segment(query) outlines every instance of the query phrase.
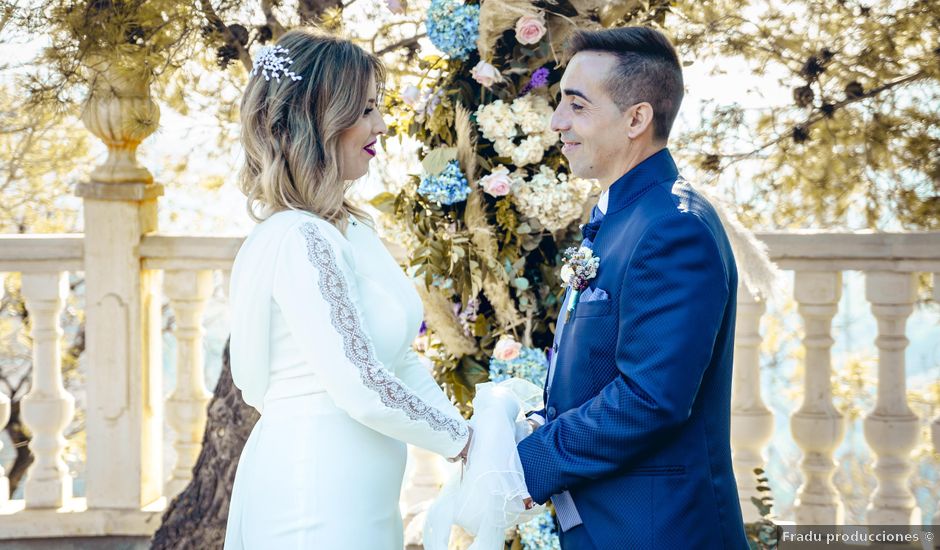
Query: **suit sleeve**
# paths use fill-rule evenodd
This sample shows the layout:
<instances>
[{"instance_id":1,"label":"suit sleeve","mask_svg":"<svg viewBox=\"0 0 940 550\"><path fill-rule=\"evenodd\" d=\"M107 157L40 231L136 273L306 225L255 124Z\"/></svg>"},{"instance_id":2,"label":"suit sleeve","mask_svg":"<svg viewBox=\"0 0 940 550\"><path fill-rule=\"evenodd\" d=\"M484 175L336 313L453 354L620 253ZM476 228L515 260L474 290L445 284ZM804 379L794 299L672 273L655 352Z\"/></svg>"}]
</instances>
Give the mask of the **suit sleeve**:
<instances>
[{"instance_id":1,"label":"suit sleeve","mask_svg":"<svg viewBox=\"0 0 940 550\"><path fill-rule=\"evenodd\" d=\"M728 280L717 245L709 229L693 214L677 213L654 221L637 244L626 270L619 298L619 321L616 360L619 376L583 405L565 412L521 442L518 447L530 493L537 502L543 503L552 495L574 488L585 482L604 478L622 470L657 441L657 437L688 419L704 373L710 362L729 296Z\"/></svg>"},{"instance_id":2,"label":"suit sleeve","mask_svg":"<svg viewBox=\"0 0 940 550\"><path fill-rule=\"evenodd\" d=\"M463 448L469 435L467 424L453 406L432 395L432 402L412 389L377 359L373 344L362 319L357 286L346 242L335 228L322 222L309 221L298 225L285 240L278 255L273 296L297 344L333 401L357 421L383 434L425 448L449 458L457 455Z\"/></svg>"}]
</instances>

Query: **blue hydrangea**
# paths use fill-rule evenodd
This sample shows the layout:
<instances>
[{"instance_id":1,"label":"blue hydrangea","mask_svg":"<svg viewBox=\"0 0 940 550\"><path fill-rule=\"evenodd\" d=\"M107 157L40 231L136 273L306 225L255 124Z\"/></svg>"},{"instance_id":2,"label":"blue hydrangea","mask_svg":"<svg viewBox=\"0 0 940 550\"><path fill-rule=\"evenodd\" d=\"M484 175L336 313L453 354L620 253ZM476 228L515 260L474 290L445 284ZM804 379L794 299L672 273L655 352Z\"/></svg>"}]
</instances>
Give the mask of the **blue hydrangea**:
<instances>
[{"instance_id":1,"label":"blue hydrangea","mask_svg":"<svg viewBox=\"0 0 940 550\"><path fill-rule=\"evenodd\" d=\"M467 180L460 168L458 161L452 159L442 173L435 176L423 176L417 191L421 195L433 201L446 205L451 205L465 200L471 191Z\"/></svg>"},{"instance_id":2,"label":"blue hydrangea","mask_svg":"<svg viewBox=\"0 0 940 550\"><path fill-rule=\"evenodd\" d=\"M532 520L519 526L518 529L521 536L521 543L524 550L560 550L560 541L556 532L550 512L547 511Z\"/></svg>"},{"instance_id":3,"label":"blue hydrangea","mask_svg":"<svg viewBox=\"0 0 940 550\"><path fill-rule=\"evenodd\" d=\"M479 33L479 23L480 7L476 5L466 5L460 0L432 0L427 15L427 34L434 46L454 59L466 59L470 53L476 49L476 43Z\"/></svg>"},{"instance_id":4,"label":"blue hydrangea","mask_svg":"<svg viewBox=\"0 0 940 550\"><path fill-rule=\"evenodd\" d=\"M521 378L527 380L540 387L544 385L547 374L548 362L545 354L542 350L528 347L522 347L518 356L511 360L503 360L492 358L489 365L490 371L490 379L495 382L500 382L511 377Z\"/></svg>"}]
</instances>

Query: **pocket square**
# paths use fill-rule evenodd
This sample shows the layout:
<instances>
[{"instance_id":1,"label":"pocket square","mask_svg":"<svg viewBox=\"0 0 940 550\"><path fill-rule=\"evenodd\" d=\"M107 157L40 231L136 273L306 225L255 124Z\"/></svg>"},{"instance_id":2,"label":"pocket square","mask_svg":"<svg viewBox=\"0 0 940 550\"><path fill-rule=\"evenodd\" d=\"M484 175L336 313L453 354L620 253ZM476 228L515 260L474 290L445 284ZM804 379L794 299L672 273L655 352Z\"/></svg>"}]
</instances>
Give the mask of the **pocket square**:
<instances>
[{"instance_id":1,"label":"pocket square","mask_svg":"<svg viewBox=\"0 0 940 550\"><path fill-rule=\"evenodd\" d=\"M588 288L581 296L579 302L586 302L607 300L609 297L606 291L600 288L593 288L595 289Z\"/></svg>"}]
</instances>

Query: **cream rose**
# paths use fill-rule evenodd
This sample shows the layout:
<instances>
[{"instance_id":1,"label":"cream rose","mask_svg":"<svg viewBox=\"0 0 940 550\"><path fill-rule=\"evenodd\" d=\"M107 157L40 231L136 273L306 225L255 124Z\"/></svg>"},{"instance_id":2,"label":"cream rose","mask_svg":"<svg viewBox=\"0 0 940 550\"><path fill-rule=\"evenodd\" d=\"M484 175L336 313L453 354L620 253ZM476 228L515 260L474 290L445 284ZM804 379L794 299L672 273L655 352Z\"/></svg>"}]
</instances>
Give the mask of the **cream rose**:
<instances>
[{"instance_id":1,"label":"cream rose","mask_svg":"<svg viewBox=\"0 0 940 550\"><path fill-rule=\"evenodd\" d=\"M540 12L537 16L529 15L522 16L517 22L515 27L516 39L520 44L529 45L538 43L546 32L544 14Z\"/></svg>"},{"instance_id":2,"label":"cream rose","mask_svg":"<svg viewBox=\"0 0 940 550\"><path fill-rule=\"evenodd\" d=\"M507 195L510 191L512 186L512 182L507 168L503 166L499 166L488 175L480 179L479 185L483 187L484 192L495 197L499 197Z\"/></svg>"},{"instance_id":3,"label":"cream rose","mask_svg":"<svg viewBox=\"0 0 940 550\"><path fill-rule=\"evenodd\" d=\"M402 98L403 102L411 107L417 105L421 97L421 93L420 89L413 85L409 85L402 93Z\"/></svg>"},{"instance_id":4,"label":"cream rose","mask_svg":"<svg viewBox=\"0 0 940 550\"><path fill-rule=\"evenodd\" d=\"M502 337L495 346L493 356L499 360L510 361L518 357L521 351L522 344L509 337Z\"/></svg>"},{"instance_id":5,"label":"cream rose","mask_svg":"<svg viewBox=\"0 0 940 550\"><path fill-rule=\"evenodd\" d=\"M498 70L490 64L484 61L480 61L471 71L472 78L486 88L491 88L496 83L500 81L502 77Z\"/></svg>"}]
</instances>

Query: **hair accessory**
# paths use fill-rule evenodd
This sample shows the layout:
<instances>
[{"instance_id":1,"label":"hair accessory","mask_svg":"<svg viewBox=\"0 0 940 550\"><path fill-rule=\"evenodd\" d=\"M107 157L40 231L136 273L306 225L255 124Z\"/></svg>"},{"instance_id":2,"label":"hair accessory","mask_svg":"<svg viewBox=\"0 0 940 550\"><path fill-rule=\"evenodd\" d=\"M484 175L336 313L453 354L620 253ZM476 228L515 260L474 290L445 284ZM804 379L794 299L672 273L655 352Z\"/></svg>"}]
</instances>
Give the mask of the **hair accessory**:
<instances>
[{"instance_id":1,"label":"hair accessory","mask_svg":"<svg viewBox=\"0 0 940 550\"><path fill-rule=\"evenodd\" d=\"M254 60L252 69L249 75L253 76L260 73L268 82L272 77L279 82L281 75L287 76L294 81L302 80L302 77L289 70L288 66L292 64L293 60L286 55L289 51L288 49L278 45L279 46L265 46L259 49L258 54Z\"/></svg>"}]
</instances>

